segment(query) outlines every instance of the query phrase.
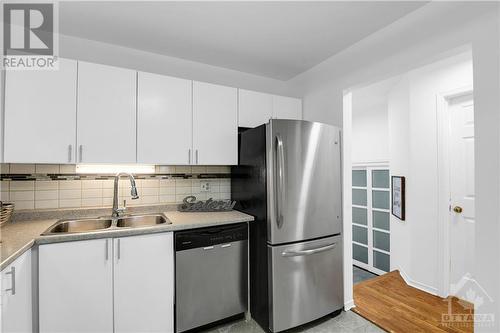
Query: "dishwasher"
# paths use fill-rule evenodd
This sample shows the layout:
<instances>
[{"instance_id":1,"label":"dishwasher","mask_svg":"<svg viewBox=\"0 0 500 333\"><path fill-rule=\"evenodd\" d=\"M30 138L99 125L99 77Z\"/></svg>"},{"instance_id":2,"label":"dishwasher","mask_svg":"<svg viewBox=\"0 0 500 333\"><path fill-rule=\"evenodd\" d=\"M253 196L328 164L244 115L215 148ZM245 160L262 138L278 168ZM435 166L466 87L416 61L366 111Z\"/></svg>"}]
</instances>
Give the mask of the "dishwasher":
<instances>
[{"instance_id":1,"label":"dishwasher","mask_svg":"<svg viewBox=\"0 0 500 333\"><path fill-rule=\"evenodd\" d=\"M175 276L176 292L176 332L182 332L223 320L243 313L247 311L248 283L248 223L241 223L223 226L176 232L175 236L176 266Z\"/></svg>"}]
</instances>

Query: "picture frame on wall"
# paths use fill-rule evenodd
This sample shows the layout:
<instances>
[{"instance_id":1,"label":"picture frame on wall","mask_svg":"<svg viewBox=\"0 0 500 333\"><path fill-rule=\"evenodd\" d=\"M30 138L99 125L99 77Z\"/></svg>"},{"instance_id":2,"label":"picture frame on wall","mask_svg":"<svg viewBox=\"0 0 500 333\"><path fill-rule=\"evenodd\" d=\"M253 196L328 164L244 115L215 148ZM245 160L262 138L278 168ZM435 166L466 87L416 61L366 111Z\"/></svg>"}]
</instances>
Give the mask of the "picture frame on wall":
<instances>
[{"instance_id":1,"label":"picture frame on wall","mask_svg":"<svg viewBox=\"0 0 500 333\"><path fill-rule=\"evenodd\" d=\"M391 176L391 191L392 197L391 212L394 216L403 221L405 220L405 177L401 176Z\"/></svg>"}]
</instances>

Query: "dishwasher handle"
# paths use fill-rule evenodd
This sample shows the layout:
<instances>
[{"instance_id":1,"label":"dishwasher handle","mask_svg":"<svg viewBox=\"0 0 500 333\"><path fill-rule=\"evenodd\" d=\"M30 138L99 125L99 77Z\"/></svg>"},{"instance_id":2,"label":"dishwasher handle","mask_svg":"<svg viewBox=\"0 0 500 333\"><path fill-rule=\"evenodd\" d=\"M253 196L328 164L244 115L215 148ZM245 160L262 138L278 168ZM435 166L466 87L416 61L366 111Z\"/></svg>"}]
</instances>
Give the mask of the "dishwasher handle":
<instances>
[{"instance_id":1,"label":"dishwasher handle","mask_svg":"<svg viewBox=\"0 0 500 333\"><path fill-rule=\"evenodd\" d=\"M233 243L239 241L248 240L248 224L246 222L220 227L211 227L198 230L182 231L175 233L175 251L180 251L198 248L203 248L214 247L219 248L223 245Z\"/></svg>"}]
</instances>

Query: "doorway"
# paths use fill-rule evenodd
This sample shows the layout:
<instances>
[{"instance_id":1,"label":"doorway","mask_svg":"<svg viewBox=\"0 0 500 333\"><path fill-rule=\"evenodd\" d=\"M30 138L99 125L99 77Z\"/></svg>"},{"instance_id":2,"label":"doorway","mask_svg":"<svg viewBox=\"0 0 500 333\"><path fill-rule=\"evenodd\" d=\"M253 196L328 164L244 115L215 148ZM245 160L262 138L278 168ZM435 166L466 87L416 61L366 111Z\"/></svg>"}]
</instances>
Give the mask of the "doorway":
<instances>
[{"instance_id":1,"label":"doorway","mask_svg":"<svg viewBox=\"0 0 500 333\"><path fill-rule=\"evenodd\" d=\"M352 176L352 221L353 265L377 275L381 275L390 272L390 182L389 167L386 165L378 166L357 166L353 167Z\"/></svg>"},{"instance_id":2,"label":"doorway","mask_svg":"<svg viewBox=\"0 0 500 333\"><path fill-rule=\"evenodd\" d=\"M473 94L471 88L464 88L438 96L438 131L442 132L438 136L440 166L439 175L442 180L440 184L441 209L442 238L441 236L443 266L441 278L442 284L440 292L441 296L460 296L460 287L473 278L475 226L475 193L474 170L474 111Z\"/></svg>"},{"instance_id":3,"label":"doorway","mask_svg":"<svg viewBox=\"0 0 500 333\"><path fill-rule=\"evenodd\" d=\"M471 54L464 53L412 70L395 78L346 91L344 98L344 148L348 163L343 163L353 174L344 174L344 191L346 200L344 222L351 228L343 230L351 239L351 246L348 250L356 265L356 260L371 263L365 252L360 251L363 245L370 246L369 239L364 238L364 219L359 218L359 209L369 208L368 199L364 202L364 190L368 191L368 184L360 183L358 176L366 170L360 162L384 162L381 153L385 153L389 175L405 177L405 217L390 214L389 226L390 254L389 273L354 285L353 298L357 310L373 321L383 313L384 320L390 318L383 327L392 330L404 315L415 330L426 330L426 324L419 321L420 315L412 311L394 312L394 309L410 308L425 299L436 306L429 310L439 319L432 322L438 326L447 324L441 315L448 312L469 315L475 310L467 291L474 290L478 296L481 289L473 279L474 237L474 134L473 71ZM369 112L356 115L356 107L361 101ZM465 331L470 331L471 321L458 323L465 326ZM378 113L379 105L388 111ZM380 126L385 123L387 118L387 128ZM430 312L420 314L429 317Z\"/></svg>"}]
</instances>

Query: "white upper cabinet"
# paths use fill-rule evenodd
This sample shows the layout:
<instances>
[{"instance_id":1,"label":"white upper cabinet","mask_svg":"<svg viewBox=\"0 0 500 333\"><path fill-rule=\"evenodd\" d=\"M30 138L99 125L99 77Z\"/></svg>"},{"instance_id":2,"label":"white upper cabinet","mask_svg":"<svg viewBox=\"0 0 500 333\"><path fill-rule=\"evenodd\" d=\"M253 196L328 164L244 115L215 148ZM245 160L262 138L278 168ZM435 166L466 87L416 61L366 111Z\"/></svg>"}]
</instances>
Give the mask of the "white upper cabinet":
<instances>
[{"instance_id":1,"label":"white upper cabinet","mask_svg":"<svg viewBox=\"0 0 500 333\"><path fill-rule=\"evenodd\" d=\"M229 87L193 81L193 136L194 164L211 165L234 165L238 163L237 138L237 89Z\"/></svg>"},{"instance_id":2,"label":"white upper cabinet","mask_svg":"<svg viewBox=\"0 0 500 333\"><path fill-rule=\"evenodd\" d=\"M1 326L0 331L5 333L12 332L33 332L32 319L32 285L31 250L28 250L18 258L11 264L6 267L1 273L1 284L2 288L1 297Z\"/></svg>"},{"instance_id":3,"label":"white upper cabinet","mask_svg":"<svg viewBox=\"0 0 500 333\"><path fill-rule=\"evenodd\" d=\"M6 72L5 97L5 127L4 150L4 161L11 163L75 163L76 113L76 100L77 62L72 60L59 59L59 70L10 71Z\"/></svg>"},{"instance_id":4,"label":"white upper cabinet","mask_svg":"<svg viewBox=\"0 0 500 333\"><path fill-rule=\"evenodd\" d=\"M60 59L59 69L54 71L10 71L6 73L5 98L4 154L2 159L7 163L50 163L54 164L101 163L140 163L174 165L237 165L238 126L251 128L267 123L270 118L285 119L302 119L302 101L299 99L165 76L98 64L64 59Z\"/></svg>"},{"instance_id":5,"label":"white upper cabinet","mask_svg":"<svg viewBox=\"0 0 500 333\"><path fill-rule=\"evenodd\" d=\"M114 274L114 322L115 332L129 333L142 332L174 332L174 258L173 233L161 233L146 235L117 238L113 240L115 257Z\"/></svg>"},{"instance_id":6,"label":"white upper cabinet","mask_svg":"<svg viewBox=\"0 0 500 333\"><path fill-rule=\"evenodd\" d=\"M238 102L238 126L253 128L268 122L270 118L281 119L302 119L302 103L301 99L275 95L252 91L239 89Z\"/></svg>"},{"instance_id":7,"label":"white upper cabinet","mask_svg":"<svg viewBox=\"0 0 500 333\"><path fill-rule=\"evenodd\" d=\"M78 69L78 94L77 127L78 163L136 163L136 72L131 70L102 65L83 62L79 62Z\"/></svg>"},{"instance_id":8,"label":"white upper cabinet","mask_svg":"<svg viewBox=\"0 0 500 333\"><path fill-rule=\"evenodd\" d=\"M191 164L192 152L192 82L193 81L148 73L139 72L138 76L137 143L137 163L149 163L178 165Z\"/></svg>"},{"instance_id":9,"label":"white upper cabinet","mask_svg":"<svg viewBox=\"0 0 500 333\"><path fill-rule=\"evenodd\" d=\"M239 88L238 111L239 116L238 123L239 127L244 127L253 128L268 122L273 115L273 95L264 93L240 89Z\"/></svg>"},{"instance_id":10,"label":"white upper cabinet","mask_svg":"<svg viewBox=\"0 0 500 333\"><path fill-rule=\"evenodd\" d=\"M278 119L293 119L298 120L302 119L302 100L295 98L273 95L273 118Z\"/></svg>"}]
</instances>

